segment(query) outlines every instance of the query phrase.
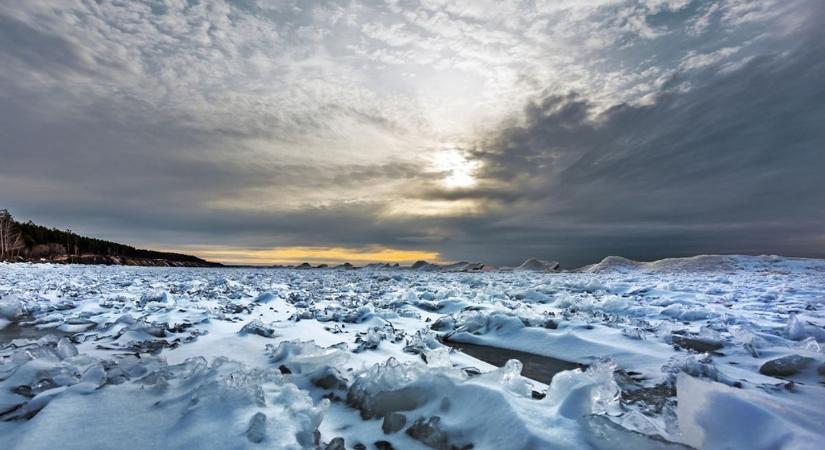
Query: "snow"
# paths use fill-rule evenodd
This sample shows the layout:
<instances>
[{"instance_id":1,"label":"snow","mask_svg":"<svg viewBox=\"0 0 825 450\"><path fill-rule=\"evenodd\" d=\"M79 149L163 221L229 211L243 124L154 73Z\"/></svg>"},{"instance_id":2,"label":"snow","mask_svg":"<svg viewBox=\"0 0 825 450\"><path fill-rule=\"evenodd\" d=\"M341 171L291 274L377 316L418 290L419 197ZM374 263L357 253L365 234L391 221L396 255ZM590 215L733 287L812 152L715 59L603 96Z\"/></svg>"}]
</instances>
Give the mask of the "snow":
<instances>
[{"instance_id":1,"label":"snow","mask_svg":"<svg viewBox=\"0 0 825 450\"><path fill-rule=\"evenodd\" d=\"M324 448L338 436L348 448L387 440L395 449L460 448L488 449L581 448L814 448L825 436L825 354L825 260L705 255L643 263L612 257L580 271L563 273L524 271L469 273L403 269L378 264L367 269L160 268L0 264L0 442L8 449L67 448ZM581 364L588 368L558 372L549 386L522 376L522 363L514 359L498 368L444 344L444 340L515 350ZM400 429L381 430L385 415Z\"/></svg>"},{"instance_id":2,"label":"snow","mask_svg":"<svg viewBox=\"0 0 825 450\"><path fill-rule=\"evenodd\" d=\"M677 383L679 424L686 443L698 448L774 448L821 449L822 431L821 408L810 408L781 396L770 396L758 391L745 391L705 381L682 374Z\"/></svg>"}]
</instances>

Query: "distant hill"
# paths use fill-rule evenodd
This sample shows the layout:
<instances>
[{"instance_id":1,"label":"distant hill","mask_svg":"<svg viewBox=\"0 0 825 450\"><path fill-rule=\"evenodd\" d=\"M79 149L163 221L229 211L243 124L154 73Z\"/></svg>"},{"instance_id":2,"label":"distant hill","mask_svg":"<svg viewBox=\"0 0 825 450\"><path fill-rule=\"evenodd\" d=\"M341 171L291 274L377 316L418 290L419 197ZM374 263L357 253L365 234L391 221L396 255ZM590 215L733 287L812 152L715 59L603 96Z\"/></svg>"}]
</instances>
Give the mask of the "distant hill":
<instances>
[{"instance_id":1,"label":"distant hill","mask_svg":"<svg viewBox=\"0 0 825 450\"><path fill-rule=\"evenodd\" d=\"M31 222L17 222L7 210L0 210L0 261L39 262L86 264L198 267L218 266L222 264L210 262L194 256L182 254L139 249L126 245L79 235L71 231L45 227Z\"/></svg>"}]
</instances>

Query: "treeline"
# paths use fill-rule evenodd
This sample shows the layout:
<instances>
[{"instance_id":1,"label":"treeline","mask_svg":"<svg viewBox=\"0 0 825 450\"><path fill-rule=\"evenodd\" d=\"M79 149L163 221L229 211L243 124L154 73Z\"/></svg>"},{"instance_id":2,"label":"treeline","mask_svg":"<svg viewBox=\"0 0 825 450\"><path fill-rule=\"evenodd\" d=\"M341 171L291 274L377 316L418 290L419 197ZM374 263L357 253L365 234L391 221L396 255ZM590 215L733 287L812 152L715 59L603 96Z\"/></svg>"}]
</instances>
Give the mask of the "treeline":
<instances>
[{"instance_id":1,"label":"treeline","mask_svg":"<svg viewBox=\"0 0 825 450\"><path fill-rule=\"evenodd\" d=\"M60 262L95 263L106 264L158 265L155 261L167 261L174 265L206 266L215 264L194 256L182 254L139 249L126 245L79 235L71 231L45 227L29 221L23 223L15 221L11 214L5 209L0 211L0 260L11 261L33 261L46 260Z\"/></svg>"}]
</instances>

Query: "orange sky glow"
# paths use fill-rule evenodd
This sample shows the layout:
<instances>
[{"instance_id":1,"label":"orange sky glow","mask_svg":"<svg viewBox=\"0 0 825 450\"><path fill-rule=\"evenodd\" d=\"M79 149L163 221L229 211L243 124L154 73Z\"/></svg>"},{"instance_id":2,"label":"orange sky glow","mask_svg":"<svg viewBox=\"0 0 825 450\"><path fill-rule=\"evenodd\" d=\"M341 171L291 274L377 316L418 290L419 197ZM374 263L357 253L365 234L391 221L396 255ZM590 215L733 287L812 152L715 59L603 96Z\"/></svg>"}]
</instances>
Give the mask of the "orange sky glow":
<instances>
[{"instance_id":1,"label":"orange sky glow","mask_svg":"<svg viewBox=\"0 0 825 450\"><path fill-rule=\"evenodd\" d=\"M361 265L376 262L411 264L419 260L426 260L432 262L441 262L439 252L420 250L411 250L397 249L380 246L372 246L360 248L334 247L314 247L295 246L291 247L279 247L268 249L252 249L228 247L197 247L181 249L169 249L173 251L192 254L210 261L220 262L226 264L259 265L286 264L299 264L303 262L333 264L349 262L355 265Z\"/></svg>"}]
</instances>

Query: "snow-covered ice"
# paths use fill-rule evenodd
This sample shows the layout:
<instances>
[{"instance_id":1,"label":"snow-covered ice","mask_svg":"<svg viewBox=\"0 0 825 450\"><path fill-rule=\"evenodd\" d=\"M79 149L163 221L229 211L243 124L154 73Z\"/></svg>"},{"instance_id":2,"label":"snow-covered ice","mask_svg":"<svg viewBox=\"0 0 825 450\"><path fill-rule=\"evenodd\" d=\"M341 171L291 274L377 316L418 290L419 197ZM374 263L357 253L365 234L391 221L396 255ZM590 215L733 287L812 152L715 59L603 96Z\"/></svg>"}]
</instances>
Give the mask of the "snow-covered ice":
<instances>
[{"instance_id":1,"label":"snow-covered ice","mask_svg":"<svg viewBox=\"0 0 825 450\"><path fill-rule=\"evenodd\" d=\"M462 273L385 268L353 270L320 269L160 268L0 264L0 440L3 449L276 448L366 449L721 448L821 448L825 432L825 261L774 257L704 256L643 263L612 257L576 272L551 273L526 271ZM558 372L548 385L524 376L522 362L513 359L498 367L455 349L461 343L532 353L532 365L561 360L583 368Z\"/></svg>"}]
</instances>

